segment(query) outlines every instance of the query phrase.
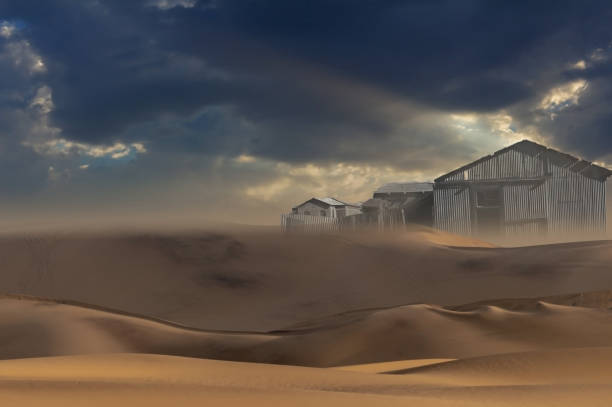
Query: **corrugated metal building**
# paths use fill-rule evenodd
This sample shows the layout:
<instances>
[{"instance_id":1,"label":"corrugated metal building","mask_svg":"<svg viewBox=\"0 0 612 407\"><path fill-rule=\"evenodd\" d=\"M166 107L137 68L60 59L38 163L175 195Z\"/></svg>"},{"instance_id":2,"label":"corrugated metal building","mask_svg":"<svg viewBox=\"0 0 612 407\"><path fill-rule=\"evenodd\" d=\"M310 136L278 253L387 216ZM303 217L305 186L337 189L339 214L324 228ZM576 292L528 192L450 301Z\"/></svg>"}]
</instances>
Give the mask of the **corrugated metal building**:
<instances>
[{"instance_id":1,"label":"corrugated metal building","mask_svg":"<svg viewBox=\"0 0 612 407\"><path fill-rule=\"evenodd\" d=\"M293 214L328 217L335 218L342 218L342 217L360 213L360 208L358 205L347 203L331 197L319 198L314 197L309 200L291 209Z\"/></svg>"},{"instance_id":2,"label":"corrugated metal building","mask_svg":"<svg viewBox=\"0 0 612 407\"><path fill-rule=\"evenodd\" d=\"M434 226L440 229L459 234L481 236L523 237L527 235L549 235L554 236L571 233L590 234L604 233L606 226L606 179L612 174L610 170L530 141L524 140L448 173L436 179L434 183Z\"/></svg>"}]
</instances>

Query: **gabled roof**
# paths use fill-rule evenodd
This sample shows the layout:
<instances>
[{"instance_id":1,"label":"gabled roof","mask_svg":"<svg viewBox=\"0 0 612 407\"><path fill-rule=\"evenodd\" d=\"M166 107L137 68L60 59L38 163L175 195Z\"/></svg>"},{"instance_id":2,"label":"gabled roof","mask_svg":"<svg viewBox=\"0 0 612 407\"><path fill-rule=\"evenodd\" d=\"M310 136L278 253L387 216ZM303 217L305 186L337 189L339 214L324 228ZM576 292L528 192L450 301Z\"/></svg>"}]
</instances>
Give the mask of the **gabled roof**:
<instances>
[{"instance_id":1,"label":"gabled roof","mask_svg":"<svg viewBox=\"0 0 612 407\"><path fill-rule=\"evenodd\" d=\"M424 192L428 192L433 190L433 184L424 182L405 182L407 183L392 182L384 185L378 188L374 193L401 193Z\"/></svg>"},{"instance_id":2,"label":"gabled roof","mask_svg":"<svg viewBox=\"0 0 612 407\"><path fill-rule=\"evenodd\" d=\"M326 207L332 206L336 207L347 206L351 206L358 207L358 205L356 205L344 202L332 197L326 197L320 198L314 197L296 206L295 208L302 206L307 203L315 201L315 203L317 203L321 204Z\"/></svg>"},{"instance_id":3,"label":"gabled roof","mask_svg":"<svg viewBox=\"0 0 612 407\"><path fill-rule=\"evenodd\" d=\"M538 156L543 157L547 157L550 162L560 167L567 168L586 177L602 181L606 180L612 173L609 169L597 165L585 160L580 159L571 155L564 153L558 151L528 140L523 140L479 159L441 176L434 180L434 182L440 182L452 175L462 172L471 168L498 155L502 154L510 150L514 150L533 157Z\"/></svg>"},{"instance_id":4,"label":"gabled roof","mask_svg":"<svg viewBox=\"0 0 612 407\"><path fill-rule=\"evenodd\" d=\"M341 206L350 205L350 204L343 202L332 197L324 197L322 198L312 198L326 203L331 206Z\"/></svg>"}]
</instances>

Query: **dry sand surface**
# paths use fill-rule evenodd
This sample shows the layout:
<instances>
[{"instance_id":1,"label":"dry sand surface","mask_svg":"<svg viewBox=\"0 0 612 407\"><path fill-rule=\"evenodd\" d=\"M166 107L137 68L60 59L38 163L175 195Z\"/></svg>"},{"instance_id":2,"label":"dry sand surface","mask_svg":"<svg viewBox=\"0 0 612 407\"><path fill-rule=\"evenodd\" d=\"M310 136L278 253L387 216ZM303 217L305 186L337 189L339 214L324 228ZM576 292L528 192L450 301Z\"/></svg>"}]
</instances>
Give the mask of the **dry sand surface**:
<instances>
[{"instance_id":1,"label":"dry sand surface","mask_svg":"<svg viewBox=\"0 0 612 407\"><path fill-rule=\"evenodd\" d=\"M314 405L377 406L415 405L422 406L608 406L612 396L612 348L593 348L566 351L508 354L452 362L390 374L365 373L326 369L207 360L156 355L114 354L9 360L0 362L0 401L3 405L88 406L133 405L140 406L197 406L201 405L240 406L245 405L266 406L273 405L310 406Z\"/></svg>"},{"instance_id":2,"label":"dry sand surface","mask_svg":"<svg viewBox=\"0 0 612 407\"><path fill-rule=\"evenodd\" d=\"M421 228L413 232L392 234L316 235L285 235L264 229L182 233L141 233L112 235L67 233L0 236L0 293L14 293L76 301L169 320L200 328L265 331L281 329L296 323L353 310L419 303L454 305L503 298L539 297L612 288L612 274L608 271L612 260L612 242L595 242L506 249L475 246L478 242Z\"/></svg>"},{"instance_id":3,"label":"dry sand surface","mask_svg":"<svg viewBox=\"0 0 612 407\"><path fill-rule=\"evenodd\" d=\"M337 318L336 326L311 324L309 328L262 333L210 331L191 329L143 318L82 307L37 300L5 298L0 300L0 359L80 354L121 352L162 354L201 358L321 367L328 367L420 359L460 359L494 354L567 348L612 346L612 312L607 310L540 303L535 311L509 311L491 305L472 311L454 311L435 306L415 305L365 312L347 319Z\"/></svg>"},{"instance_id":4,"label":"dry sand surface","mask_svg":"<svg viewBox=\"0 0 612 407\"><path fill-rule=\"evenodd\" d=\"M68 233L17 235L0 237L0 366L0 405L100 405L281 405L381 405L464 406L516 405L537 406L612 405L612 241L534 246L508 249L421 228L408 232L383 235L281 235L272 231L253 228L247 230L116 234Z\"/></svg>"}]
</instances>

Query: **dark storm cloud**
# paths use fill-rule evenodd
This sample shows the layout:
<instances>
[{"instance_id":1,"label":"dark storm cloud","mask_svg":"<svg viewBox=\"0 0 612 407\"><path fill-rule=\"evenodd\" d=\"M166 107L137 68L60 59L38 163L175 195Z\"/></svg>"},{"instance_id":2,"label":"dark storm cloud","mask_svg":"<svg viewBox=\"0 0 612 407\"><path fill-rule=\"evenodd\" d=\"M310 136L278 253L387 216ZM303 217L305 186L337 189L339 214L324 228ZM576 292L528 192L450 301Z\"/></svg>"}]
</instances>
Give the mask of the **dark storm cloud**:
<instances>
[{"instance_id":1,"label":"dark storm cloud","mask_svg":"<svg viewBox=\"0 0 612 407\"><path fill-rule=\"evenodd\" d=\"M424 123L417 118L429 112L493 112L503 108L516 112L517 122L535 124L534 106L550 88L577 77L598 82L601 90L584 96L593 103L568 108L557 119L541 124L543 130L558 138L560 144L592 154L612 149L605 134L611 116L602 103L609 105L609 67L604 64L582 71L567 71L567 64L587 57L597 48L607 47L612 38L609 2L541 1L536 2L321 0L302 1L242 0L189 1L59 0L0 0L0 19L21 22L20 32L44 59L47 70L43 77L25 82L9 71L0 80L7 89L28 87L31 95L43 83L53 90L54 109L50 114L50 125L59 127L65 139L88 143L143 142L151 152L187 152L214 156L247 153L289 162L332 161L382 162L407 168L418 168L427 164L415 158L420 153L466 159L476 150L457 139L449 129L436 122ZM587 140L582 148L575 140L578 130ZM0 103L28 103L1 98Z\"/></svg>"},{"instance_id":2,"label":"dark storm cloud","mask_svg":"<svg viewBox=\"0 0 612 407\"><path fill-rule=\"evenodd\" d=\"M559 147L582 154L589 159L603 158L612 153L612 136L610 130L612 126L612 76L590 81L588 86L580 100L579 104L565 109L552 119L545 117L538 123L542 131L553 136Z\"/></svg>"},{"instance_id":3,"label":"dark storm cloud","mask_svg":"<svg viewBox=\"0 0 612 407\"><path fill-rule=\"evenodd\" d=\"M552 118L544 114L527 116L526 121L538 119L538 126L544 133L552 135L560 147L583 154L588 158L594 159L607 156L612 153L612 139L610 131L612 124L612 42L608 42L599 47L590 48L583 56L585 63L584 68L572 68L564 70L561 77L568 81L584 80L587 84L586 88L581 95L579 104L567 106Z\"/></svg>"}]
</instances>

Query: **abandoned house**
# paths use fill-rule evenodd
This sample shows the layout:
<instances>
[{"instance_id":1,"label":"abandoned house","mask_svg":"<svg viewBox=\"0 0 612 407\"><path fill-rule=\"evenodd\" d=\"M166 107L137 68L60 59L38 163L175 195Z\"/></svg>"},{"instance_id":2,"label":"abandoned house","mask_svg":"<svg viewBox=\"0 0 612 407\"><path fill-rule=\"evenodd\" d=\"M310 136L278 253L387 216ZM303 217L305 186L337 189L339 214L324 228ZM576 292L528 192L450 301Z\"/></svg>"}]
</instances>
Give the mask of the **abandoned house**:
<instances>
[{"instance_id":1,"label":"abandoned house","mask_svg":"<svg viewBox=\"0 0 612 407\"><path fill-rule=\"evenodd\" d=\"M482 158L439 177L435 180L433 195L434 227L462 235L520 237L527 235L547 235L554 236L565 233L579 233L590 235L606 232L606 180L612 172L605 168L530 141L524 140Z\"/></svg>"},{"instance_id":2,"label":"abandoned house","mask_svg":"<svg viewBox=\"0 0 612 407\"><path fill-rule=\"evenodd\" d=\"M292 214L303 215L317 216L333 218L341 218L360 213L360 205L346 203L330 197L326 197L324 198L313 198L293 208L292 209Z\"/></svg>"}]
</instances>

